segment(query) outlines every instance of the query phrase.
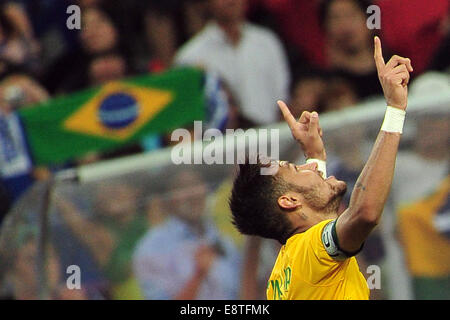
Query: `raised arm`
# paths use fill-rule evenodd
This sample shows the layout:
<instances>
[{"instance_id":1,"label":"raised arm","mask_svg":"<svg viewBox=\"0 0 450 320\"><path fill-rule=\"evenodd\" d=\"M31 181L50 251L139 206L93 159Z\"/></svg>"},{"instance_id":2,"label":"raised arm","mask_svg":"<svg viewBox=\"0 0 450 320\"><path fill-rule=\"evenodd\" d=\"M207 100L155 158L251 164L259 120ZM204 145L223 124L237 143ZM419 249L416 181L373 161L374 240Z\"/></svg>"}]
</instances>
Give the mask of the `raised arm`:
<instances>
[{"instance_id":1,"label":"raised arm","mask_svg":"<svg viewBox=\"0 0 450 320\"><path fill-rule=\"evenodd\" d=\"M393 177L397 152L401 135L407 102L407 85L409 81L409 72L413 71L410 59L394 56L386 63L383 58L380 39L376 37L374 41L375 50L374 57L380 82L382 86L385 98L388 105L384 121L369 158L358 179L353 190L348 208L338 219L336 223L336 232L340 248L348 252L354 252L358 250L374 227L378 224L380 218L389 193Z\"/></svg>"}]
</instances>

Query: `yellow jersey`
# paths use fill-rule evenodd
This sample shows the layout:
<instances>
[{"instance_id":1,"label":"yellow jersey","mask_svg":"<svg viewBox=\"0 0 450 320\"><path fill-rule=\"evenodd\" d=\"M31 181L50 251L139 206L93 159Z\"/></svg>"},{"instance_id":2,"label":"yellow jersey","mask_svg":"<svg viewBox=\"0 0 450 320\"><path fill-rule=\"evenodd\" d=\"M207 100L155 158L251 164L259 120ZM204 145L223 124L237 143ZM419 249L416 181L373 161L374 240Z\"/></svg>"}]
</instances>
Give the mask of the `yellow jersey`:
<instances>
[{"instance_id":1,"label":"yellow jersey","mask_svg":"<svg viewBox=\"0 0 450 320\"><path fill-rule=\"evenodd\" d=\"M406 260L411 275L418 277L447 277L450 273L450 242L446 236L437 230L433 222L436 217L438 212L445 204L449 200L450 184L450 175L440 184L436 191L428 196L413 203L403 206L398 213L398 223L399 237L404 248Z\"/></svg>"},{"instance_id":2,"label":"yellow jersey","mask_svg":"<svg viewBox=\"0 0 450 320\"><path fill-rule=\"evenodd\" d=\"M370 292L366 281L360 270L355 257L351 257L341 261L334 260L327 252L322 241L322 230L332 219L318 223L303 233L296 234L288 239L286 244L282 246L269 279L266 293L268 300L368 300Z\"/></svg>"}]
</instances>

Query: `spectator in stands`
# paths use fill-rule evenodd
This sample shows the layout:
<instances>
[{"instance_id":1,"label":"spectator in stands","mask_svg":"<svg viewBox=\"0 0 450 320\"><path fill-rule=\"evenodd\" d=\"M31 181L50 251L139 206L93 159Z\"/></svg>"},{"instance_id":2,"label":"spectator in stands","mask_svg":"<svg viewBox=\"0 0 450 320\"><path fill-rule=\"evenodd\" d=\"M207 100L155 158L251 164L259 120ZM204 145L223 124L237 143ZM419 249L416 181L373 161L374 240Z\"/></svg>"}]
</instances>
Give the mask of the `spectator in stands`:
<instances>
[{"instance_id":1,"label":"spectator in stands","mask_svg":"<svg viewBox=\"0 0 450 320\"><path fill-rule=\"evenodd\" d=\"M114 16L103 7L88 7L83 9L81 19L82 25L79 37L81 49L69 52L61 57L49 68L49 72L45 78L45 84L51 93L64 92L68 92L85 88L89 85L89 67L92 61L98 56L114 53L118 53L127 60L131 55L128 51L130 48L126 45L122 31L119 27L120 24L115 22Z\"/></svg>"},{"instance_id":2,"label":"spectator in stands","mask_svg":"<svg viewBox=\"0 0 450 320\"><path fill-rule=\"evenodd\" d=\"M350 82L343 78L323 71L316 70L300 72L298 77L295 81L292 90L290 108L293 115L298 119L303 111L315 111L321 113L331 111L335 111L356 105L359 101L357 94Z\"/></svg>"},{"instance_id":3,"label":"spectator in stands","mask_svg":"<svg viewBox=\"0 0 450 320\"><path fill-rule=\"evenodd\" d=\"M150 59L147 63L146 69L151 72L160 72L165 70L171 66L178 45L179 37L175 16L177 10L172 6L176 5L171 1L166 2L154 1L149 1L144 10L143 22L145 43L147 47L148 55L150 55Z\"/></svg>"},{"instance_id":4,"label":"spectator in stands","mask_svg":"<svg viewBox=\"0 0 450 320\"><path fill-rule=\"evenodd\" d=\"M0 95L1 109L4 111L13 111L17 109L31 106L36 103L43 102L49 99L49 94L41 84L32 77L21 73L13 73L7 75L0 83Z\"/></svg>"},{"instance_id":5,"label":"spectator in stands","mask_svg":"<svg viewBox=\"0 0 450 320\"><path fill-rule=\"evenodd\" d=\"M180 45L198 33L205 25L208 19L208 9L207 0L170 0L166 1L152 0L147 0L141 7L141 14L143 13L141 24L141 28L143 31L144 44L146 48L145 56L144 69L153 72L161 72L172 66L174 57L177 49Z\"/></svg>"},{"instance_id":6,"label":"spectator in stands","mask_svg":"<svg viewBox=\"0 0 450 320\"><path fill-rule=\"evenodd\" d=\"M139 243L134 254L133 262L135 274L144 293L146 299L238 299L239 263L239 255L236 249L228 238L224 238L212 224L206 220L204 215L206 202L207 187L198 174L193 171L184 170L175 174L170 180L167 197L171 200L166 207L171 209L168 216L164 222L149 230Z\"/></svg>"},{"instance_id":7,"label":"spectator in stands","mask_svg":"<svg viewBox=\"0 0 450 320\"><path fill-rule=\"evenodd\" d=\"M16 30L18 34L22 35L25 40L29 41L32 46L39 46L36 41L32 24L28 16L24 1L25 0L8 0L4 1L3 0L2 11L5 16L1 16L10 22Z\"/></svg>"},{"instance_id":8,"label":"spectator in stands","mask_svg":"<svg viewBox=\"0 0 450 320\"><path fill-rule=\"evenodd\" d=\"M113 299L138 299L142 297L131 271L131 257L138 240L148 228L146 216L139 211L137 190L125 183L100 184L95 192L95 197L90 217L80 208L80 204L75 204L60 195L56 199L56 204L61 217L70 231L90 252L109 283L110 294Z\"/></svg>"},{"instance_id":9,"label":"spectator in stands","mask_svg":"<svg viewBox=\"0 0 450 320\"><path fill-rule=\"evenodd\" d=\"M326 0L321 3L320 12L320 18L325 34L325 44L326 56L328 63L328 69L349 82L356 92L359 99L363 99L373 95L383 94L379 85L373 57L373 31L369 29L366 24L367 17L366 10L371 3L367 1L347 0Z\"/></svg>"},{"instance_id":10,"label":"spectator in stands","mask_svg":"<svg viewBox=\"0 0 450 320\"><path fill-rule=\"evenodd\" d=\"M418 119L417 132L415 136L413 150L406 152L399 153L397 161L403 165L397 167L393 182L392 189L395 205L399 240L404 249L406 266L412 279L413 299L450 299L450 225L449 220L450 198L449 152L448 143L450 136L450 118L437 114L423 116Z\"/></svg>"},{"instance_id":11,"label":"spectator in stands","mask_svg":"<svg viewBox=\"0 0 450 320\"><path fill-rule=\"evenodd\" d=\"M241 122L241 127L248 127L272 123L278 121L278 112L274 104L277 99L287 98L289 89L290 75L286 58L281 42L273 32L258 26L248 23L245 19L246 0L208 0L213 18L202 31L184 45L177 53L174 64L181 65L195 65L218 73L227 83L240 106Z\"/></svg>"},{"instance_id":12,"label":"spectator in stands","mask_svg":"<svg viewBox=\"0 0 450 320\"><path fill-rule=\"evenodd\" d=\"M7 5L7 9L11 12L30 45L39 50L39 63L37 67L38 76L42 76L51 62L66 50L73 50L76 46L77 31L68 29L66 24L68 16L66 11L69 6L75 4L72 0L51 0L39 1L17 0L6 0Z\"/></svg>"},{"instance_id":13,"label":"spectator in stands","mask_svg":"<svg viewBox=\"0 0 450 320\"><path fill-rule=\"evenodd\" d=\"M351 107L356 105L359 101L356 91L350 82L340 77L336 76L328 80L327 84L327 88L324 95L323 106L324 112L335 111L341 110L345 108Z\"/></svg>"},{"instance_id":14,"label":"spectator in stands","mask_svg":"<svg viewBox=\"0 0 450 320\"><path fill-rule=\"evenodd\" d=\"M304 73L295 80L291 95L291 100L289 105L292 113L295 118L299 118L303 111L309 111L323 112L323 98L326 92L327 86L327 82L324 76L320 73L313 72L311 73Z\"/></svg>"},{"instance_id":15,"label":"spectator in stands","mask_svg":"<svg viewBox=\"0 0 450 320\"><path fill-rule=\"evenodd\" d=\"M147 219L151 227L161 224L165 221L166 217L164 210L165 210L164 205L162 200L158 195L154 194L152 194L149 199L146 199L146 205Z\"/></svg>"},{"instance_id":16,"label":"spectator in stands","mask_svg":"<svg viewBox=\"0 0 450 320\"><path fill-rule=\"evenodd\" d=\"M18 5L8 2L0 5L0 79L7 73L16 71L27 72L36 72L39 65L38 63L39 47L33 35L32 30L25 12Z\"/></svg>"},{"instance_id":17,"label":"spectator in stands","mask_svg":"<svg viewBox=\"0 0 450 320\"><path fill-rule=\"evenodd\" d=\"M38 259L38 253L37 228L29 226L22 226L18 233L12 252L8 257L10 263L7 267L6 280L10 285L12 290L12 298L18 300L34 300L44 298L40 295L41 293L39 285L39 278L36 267ZM45 292L50 299L67 299L84 300L89 298L87 293L83 287L78 290L68 290L63 274L66 272L61 266L60 262L54 248L50 245L47 249L48 254L46 266L46 282L43 284L47 290Z\"/></svg>"},{"instance_id":18,"label":"spectator in stands","mask_svg":"<svg viewBox=\"0 0 450 320\"><path fill-rule=\"evenodd\" d=\"M203 27L207 24L209 17L208 0L181 0L183 3L183 17L184 23L183 25L185 29L185 35L188 39L194 36L203 29Z\"/></svg>"},{"instance_id":19,"label":"spectator in stands","mask_svg":"<svg viewBox=\"0 0 450 320\"><path fill-rule=\"evenodd\" d=\"M4 186L12 202L16 201L22 194L33 182L37 175L38 171L33 166L24 134L18 116L14 111L47 100L49 96L45 89L36 81L32 78L23 74L11 74L0 82L0 181Z\"/></svg>"},{"instance_id":20,"label":"spectator in stands","mask_svg":"<svg viewBox=\"0 0 450 320\"><path fill-rule=\"evenodd\" d=\"M128 67L126 59L119 53L107 53L96 57L91 60L88 69L89 82L91 86L96 86L101 85L107 82L115 80L120 80L128 75Z\"/></svg>"}]
</instances>

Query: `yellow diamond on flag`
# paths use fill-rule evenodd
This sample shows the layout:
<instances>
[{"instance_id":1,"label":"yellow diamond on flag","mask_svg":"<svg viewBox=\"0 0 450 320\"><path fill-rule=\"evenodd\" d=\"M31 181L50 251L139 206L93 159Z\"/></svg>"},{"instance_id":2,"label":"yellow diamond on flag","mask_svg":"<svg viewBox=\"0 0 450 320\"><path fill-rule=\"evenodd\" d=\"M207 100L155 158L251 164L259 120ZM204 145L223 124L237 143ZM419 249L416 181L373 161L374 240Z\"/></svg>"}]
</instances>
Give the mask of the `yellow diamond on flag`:
<instances>
[{"instance_id":1,"label":"yellow diamond on flag","mask_svg":"<svg viewBox=\"0 0 450 320\"><path fill-rule=\"evenodd\" d=\"M159 89L143 87L117 82L112 82L103 86L99 93L82 106L64 122L64 127L68 130L77 132L121 141L129 138L161 111L166 105L172 101L173 97L172 92Z\"/></svg>"}]
</instances>

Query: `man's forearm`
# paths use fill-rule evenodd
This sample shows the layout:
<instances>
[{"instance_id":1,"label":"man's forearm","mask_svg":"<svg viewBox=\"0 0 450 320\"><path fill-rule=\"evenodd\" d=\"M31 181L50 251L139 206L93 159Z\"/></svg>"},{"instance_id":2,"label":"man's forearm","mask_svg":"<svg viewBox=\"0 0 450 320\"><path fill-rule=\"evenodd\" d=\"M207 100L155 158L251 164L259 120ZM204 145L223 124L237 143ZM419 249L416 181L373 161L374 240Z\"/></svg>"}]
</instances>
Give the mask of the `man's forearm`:
<instances>
[{"instance_id":1,"label":"man's forearm","mask_svg":"<svg viewBox=\"0 0 450 320\"><path fill-rule=\"evenodd\" d=\"M373 229L378 223L382 213L384 205L388 196L392 182L394 172L396 156L400 139L400 133L395 133L380 131L373 148L370 156L357 181L353 190L348 209L337 219L336 230L341 249L351 253L359 250L362 244Z\"/></svg>"},{"instance_id":2,"label":"man's forearm","mask_svg":"<svg viewBox=\"0 0 450 320\"><path fill-rule=\"evenodd\" d=\"M413 71L410 59L394 55L386 64L383 57L380 38L374 37L374 58L378 75L386 101L387 106L384 120L370 156L357 181L351 196L349 207L337 220L335 228L341 249L351 253L357 252L371 231L376 225L380 218L390 190L394 174L395 162L406 113L407 101L407 87L410 77L409 72Z\"/></svg>"},{"instance_id":3,"label":"man's forearm","mask_svg":"<svg viewBox=\"0 0 450 320\"><path fill-rule=\"evenodd\" d=\"M350 200L349 209L362 215L364 219L370 222L377 223L381 215L390 190L394 173L395 162L401 135L400 133L396 133L380 131L377 138L370 156L359 177L356 183Z\"/></svg>"}]
</instances>

